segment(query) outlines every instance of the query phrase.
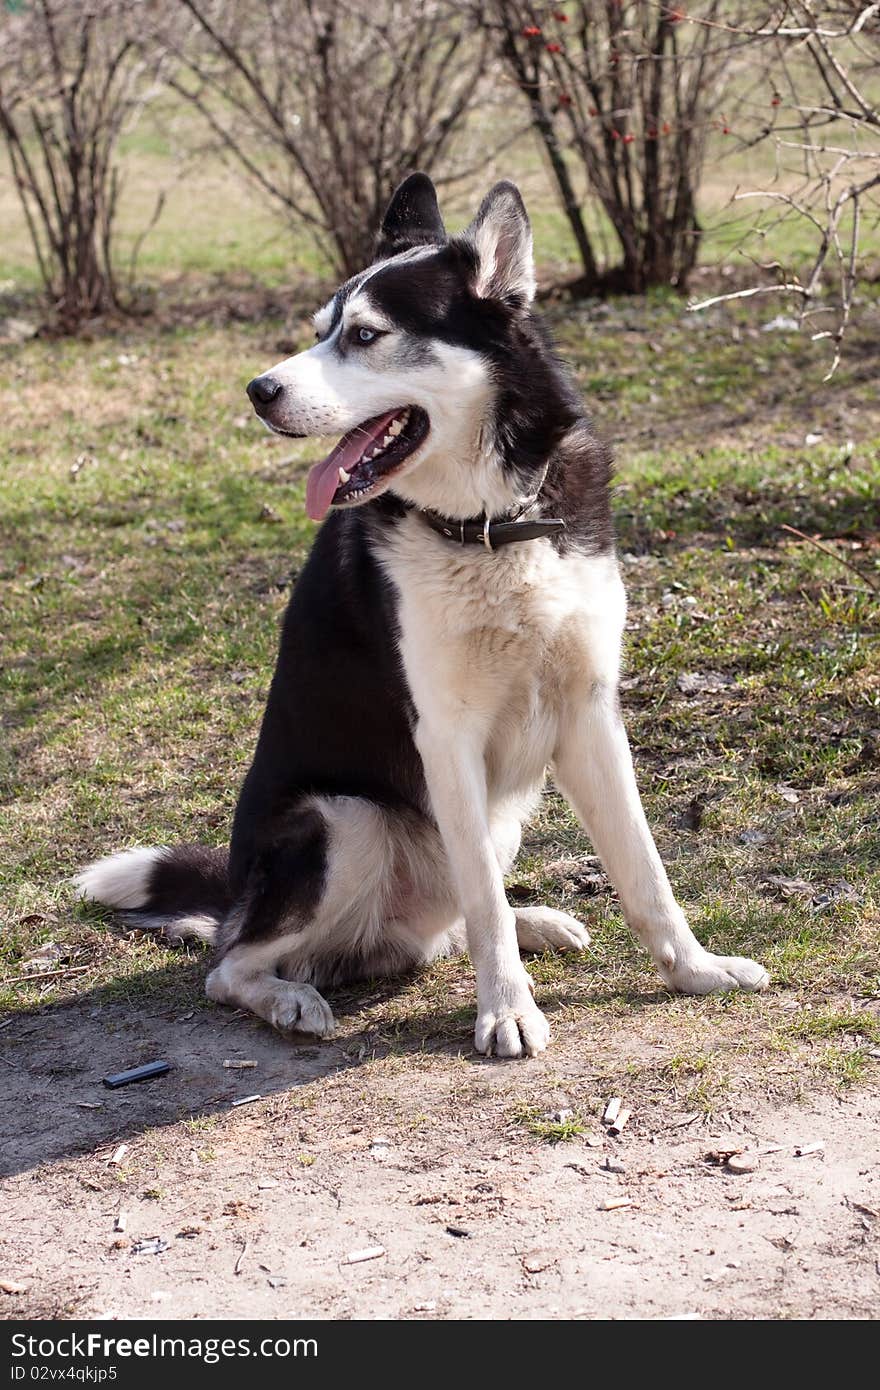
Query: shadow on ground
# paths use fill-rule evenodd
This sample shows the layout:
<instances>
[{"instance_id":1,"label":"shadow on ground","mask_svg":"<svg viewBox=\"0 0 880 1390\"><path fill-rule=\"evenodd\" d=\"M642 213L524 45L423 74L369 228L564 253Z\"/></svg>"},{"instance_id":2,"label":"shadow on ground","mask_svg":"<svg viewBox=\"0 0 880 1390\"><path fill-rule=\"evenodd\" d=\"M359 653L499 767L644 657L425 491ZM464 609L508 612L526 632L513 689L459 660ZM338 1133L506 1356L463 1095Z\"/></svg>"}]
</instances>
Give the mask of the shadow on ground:
<instances>
[{"instance_id":1,"label":"shadow on ground","mask_svg":"<svg viewBox=\"0 0 880 1390\"><path fill-rule=\"evenodd\" d=\"M0 1030L0 1102L5 1118L0 1175L23 1171L58 1159L116 1145L148 1129L232 1108L234 1101L255 1093L266 1097L288 1092L353 1064L337 1044L284 1040L255 1019L205 1005L181 1010L154 1003L120 1001L118 981L60 1003L16 1015ZM180 993L183 975L196 990L205 965L177 959L166 967L125 981L135 997L147 981L152 996L165 988ZM153 1060L167 1060L173 1069L164 1077L112 1091L103 1085L103 1076ZM239 1070L223 1068L224 1060L255 1060L257 1067Z\"/></svg>"}]
</instances>

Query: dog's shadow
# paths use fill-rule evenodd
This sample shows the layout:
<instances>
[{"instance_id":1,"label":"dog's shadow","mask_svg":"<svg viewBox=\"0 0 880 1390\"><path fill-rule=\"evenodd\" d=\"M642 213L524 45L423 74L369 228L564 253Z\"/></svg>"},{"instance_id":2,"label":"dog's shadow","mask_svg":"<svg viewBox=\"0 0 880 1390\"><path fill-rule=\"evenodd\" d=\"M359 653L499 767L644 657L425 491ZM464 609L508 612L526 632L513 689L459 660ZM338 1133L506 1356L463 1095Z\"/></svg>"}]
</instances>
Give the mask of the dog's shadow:
<instances>
[{"instance_id":1,"label":"dog's shadow","mask_svg":"<svg viewBox=\"0 0 880 1390\"><path fill-rule=\"evenodd\" d=\"M166 965L99 986L58 1003L20 1011L0 1024L0 1103L3 1113L0 1174L7 1175L70 1157L93 1153L99 1163L106 1163L110 1148L155 1128L193 1120L194 1148L207 1117L235 1111L235 1102L255 1093L271 1100L357 1063L335 1043L287 1040L252 1017L210 1004L203 996L204 959L176 951ZM118 1089L105 1088L102 1078L148 1061L166 1060L172 1069L164 1076ZM255 1064L246 1067L224 1066L224 1062Z\"/></svg>"}]
</instances>

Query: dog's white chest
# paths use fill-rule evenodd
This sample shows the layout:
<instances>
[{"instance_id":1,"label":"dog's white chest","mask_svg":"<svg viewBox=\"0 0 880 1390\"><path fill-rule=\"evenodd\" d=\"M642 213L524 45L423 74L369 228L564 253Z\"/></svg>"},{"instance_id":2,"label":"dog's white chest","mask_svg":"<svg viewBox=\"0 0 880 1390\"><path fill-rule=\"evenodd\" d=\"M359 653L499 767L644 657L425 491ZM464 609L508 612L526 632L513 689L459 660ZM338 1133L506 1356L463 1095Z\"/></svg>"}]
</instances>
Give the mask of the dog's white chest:
<instances>
[{"instance_id":1,"label":"dog's white chest","mask_svg":"<svg viewBox=\"0 0 880 1390\"><path fill-rule=\"evenodd\" d=\"M402 524L382 559L399 595L400 651L419 719L445 730L450 738L475 732L484 751L489 778L499 791L513 791L540 778L553 751L566 703L574 691L593 680L616 675L624 607L616 562L612 556L590 557L574 553L561 555L546 541L521 542L489 555L475 547L457 548L431 536L415 518Z\"/></svg>"}]
</instances>

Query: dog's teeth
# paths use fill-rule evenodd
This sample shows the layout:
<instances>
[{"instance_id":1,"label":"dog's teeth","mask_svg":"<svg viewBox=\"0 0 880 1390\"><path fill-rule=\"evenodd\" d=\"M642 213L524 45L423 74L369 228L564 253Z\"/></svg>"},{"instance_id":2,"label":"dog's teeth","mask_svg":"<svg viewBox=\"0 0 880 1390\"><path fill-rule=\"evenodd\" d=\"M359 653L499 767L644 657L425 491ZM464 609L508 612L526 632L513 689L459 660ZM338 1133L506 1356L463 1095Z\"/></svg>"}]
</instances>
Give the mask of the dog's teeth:
<instances>
[{"instance_id":1,"label":"dog's teeth","mask_svg":"<svg viewBox=\"0 0 880 1390\"><path fill-rule=\"evenodd\" d=\"M385 437L395 437L399 435L403 428L404 423L402 419L395 419L389 426L389 436Z\"/></svg>"},{"instance_id":2,"label":"dog's teeth","mask_svg":"<svg viewBox=\"0 0 880 1390\"><path fill-rule=\"evenodd\" d=\"M350 480L351 476L341 465L338 470L338 479L341 484L347 484Z\"/></svg>"},{"instance_id":3,"label":"dog's teeth","mask_svg":"<svg viewBox=\"0 0 880 1390\"><path fill-rule=\"evenodd\" d=\"M393 441L395 435L389 433L384 436L382 443L382 448L387 448Z\"/></svg>"}]
</instances>

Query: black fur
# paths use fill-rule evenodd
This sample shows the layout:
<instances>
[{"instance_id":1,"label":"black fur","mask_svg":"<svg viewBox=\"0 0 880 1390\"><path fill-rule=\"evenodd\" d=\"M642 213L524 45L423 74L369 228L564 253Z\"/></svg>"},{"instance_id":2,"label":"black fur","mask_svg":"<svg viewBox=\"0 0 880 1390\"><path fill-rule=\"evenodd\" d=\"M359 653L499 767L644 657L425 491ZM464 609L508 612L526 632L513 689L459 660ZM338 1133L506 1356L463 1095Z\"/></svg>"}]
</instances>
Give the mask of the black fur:
<instances>
[{"instance_id":1,"label":"black fur","mask_svg":"<svg viewBox=\"0 0 880 1390\"><path fill-rule=\"evenodd\" d=\"M423 770L411 736L412 707L394 638L397 625L394 595L370 547L372 507L332 514L322 528L296 585L283 623L279 654L253 764L245 780L235 814L230 859L230 884L236 896L246 891L257 864L261 878L272 855L282 864L292 841L302 855L304 835L302 802L311 794L362 796L376 803L423 812L428 803ZM317 853L315 835L305 837L313 859ZM285 877L293 894L297 881Z\"/></svg>"},{"instance_id":2,"label":"black fur","mask_svg":"<svg viewBox=\"0 0 880 1390\"><path fill-rule=\"evenodd\" d=\"M416 172L407 177L399 186L392 197L383 219L376 244L376 259L384 259L423 244L442 243L446 240L446 233L433 184L426 174Z\"/></svg>"},{"instance_id":3,"label":"black fur","mask_svg":"<svg viewBox=\"0 0 880 1390\"><path fill-rule=\"evenodd\" d=\"M220 937L221 952L239 940L256 940L305 925L324 888L327 830L309 798L315 795L360 797L414 816L431 816L424 774L413 738L414 711L399 657L396 597L376 557L377 542L408 510L390 491L360 508L333 513L320 529L283 621L278 660L253 762L242 789L235 814L227 880L220 855L197 856L191 848L174 852L156 868L147 912L234 909ZM421 245L438 245L434 255L389 264L371 277L366 291L379 308L430 352L432 340L462 345L483 355L497 384L496 437L502 465L526 494L541 485L539 508L545 516L562 516L567 530L555 545L605 551L613 545L609 500L610 454L593 436L578 394L537 318L517 295L498 300L476 297L477 253L468 233L447 240L430 180L415 174L395 194L379 235L378 254L388 257ZM357 276L336 294L337 312L362 278Z\"/></svg>"},{"instance_id":4,"label":"black fur","mask_svg":"<svg viewBox=\"0 0 880 1390\"><path fill-rule=\"evenodd\" d=\"M148 884L148 907L143 909L159 917L171 917L182 912L219 917L227 912L230 902L230 893L228 880L228 850L194 845L183 845L164 852L151 869Z\"/></svg>"}]
</instances>

